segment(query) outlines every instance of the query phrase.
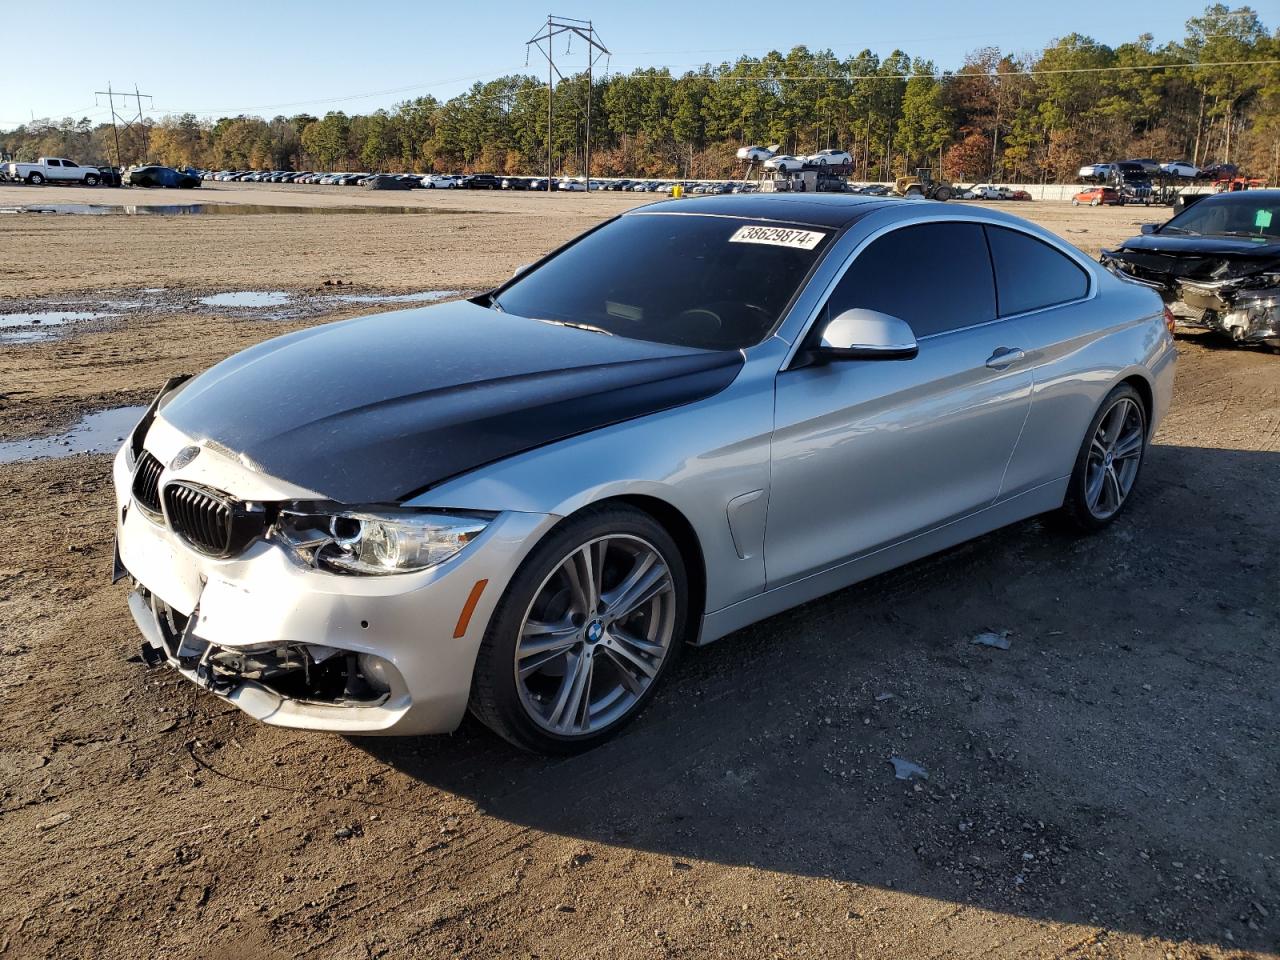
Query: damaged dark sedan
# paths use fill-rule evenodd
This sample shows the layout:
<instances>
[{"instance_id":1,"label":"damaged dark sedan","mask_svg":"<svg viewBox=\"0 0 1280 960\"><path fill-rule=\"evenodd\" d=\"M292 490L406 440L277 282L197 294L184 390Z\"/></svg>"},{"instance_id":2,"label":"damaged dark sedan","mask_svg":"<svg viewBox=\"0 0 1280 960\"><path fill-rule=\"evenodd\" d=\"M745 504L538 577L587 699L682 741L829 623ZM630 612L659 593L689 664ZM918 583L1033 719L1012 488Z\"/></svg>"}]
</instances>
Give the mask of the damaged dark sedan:
<instances>
[{"instance_id":1,"label":"damaged dark sedan","mask_svg":"<svg viewBox=\"0 0 1280 960\"><path fill-rule=\"evenodd\" d=\"M1157 289L1179 324L1216 331L1239 343L1263 343L1280 348L1280 190L1250 190L1207 197L1161 225L1143 225L1143 235L1126 240L1118 249L1102 251L1101 262L1115 273Z\"/></svg>"}]
</instances>

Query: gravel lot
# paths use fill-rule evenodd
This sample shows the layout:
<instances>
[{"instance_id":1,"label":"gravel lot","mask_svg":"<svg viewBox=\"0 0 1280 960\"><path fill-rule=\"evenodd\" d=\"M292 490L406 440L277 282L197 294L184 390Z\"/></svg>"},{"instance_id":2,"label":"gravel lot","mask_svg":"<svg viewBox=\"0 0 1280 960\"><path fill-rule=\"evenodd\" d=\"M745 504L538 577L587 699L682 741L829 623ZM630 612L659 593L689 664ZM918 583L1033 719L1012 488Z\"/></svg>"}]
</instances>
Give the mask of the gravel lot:
<instances>
[{"instance_id":1,"label":"gravel lot","mask_svg":"<svg viewBox=\"0 0 1280 960\"><path fill-rule=\"evenodd\" d=\"M1076 541L1030 521L764 622L688 656L643 719L610 745L583 757L553 761L517 754L471 721L452 738L352 740L263 727L172 674L143 667L122 586L109 585L112 523L106 454L0 465L0 657L0 957L14 957L786 957L1255 957L1280 948L1280 746L1276 724L1280 668L1280 356L1183 336L1175 405L1154 444L1131 510L1104 535ZM0 441L62 430L87 410L148 400L164 379L291 328L370 309L331 294L481 289L606 215L641 201L624 195L374 194L338 188L232 185L189 193L0 187L0 203L249 203L308 206L417 203L437 212L145 216L0 216L0 313L135 304L39 343L0 343ZM1146 211L1029 202L1006 207L1044 223L1089 252L1133 234ZM191 302L208 294L238 290L289 291L294 307L280 320ZM919 763L928 780L895 780L891 756ZM970 642L981 631L1009 631L1007 651Z\"/></svg>"}]
</instances>

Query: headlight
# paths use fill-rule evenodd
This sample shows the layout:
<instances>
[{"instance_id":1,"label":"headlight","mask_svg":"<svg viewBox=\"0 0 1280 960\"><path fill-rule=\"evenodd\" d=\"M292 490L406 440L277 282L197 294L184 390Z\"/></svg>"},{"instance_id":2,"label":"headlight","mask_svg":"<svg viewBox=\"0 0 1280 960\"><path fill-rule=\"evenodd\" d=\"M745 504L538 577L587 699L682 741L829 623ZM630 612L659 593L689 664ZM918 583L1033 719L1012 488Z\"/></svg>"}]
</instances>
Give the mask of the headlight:
<instances>
[{"instance_id":1,"label":"headlight","mask_svg":"<svg viewBox=\"0 0 1280 960\"><path fill-rule=\"evenodd\" d=\"M273 534L307 564L336 573L368 575L382 575L419 571L441 563L459 552L486 528L494 515L467 512L453 513L404 510L377 511L360 509L312 510L305 505L295 505L281 510Z\"/></svg>"}]
</instances>

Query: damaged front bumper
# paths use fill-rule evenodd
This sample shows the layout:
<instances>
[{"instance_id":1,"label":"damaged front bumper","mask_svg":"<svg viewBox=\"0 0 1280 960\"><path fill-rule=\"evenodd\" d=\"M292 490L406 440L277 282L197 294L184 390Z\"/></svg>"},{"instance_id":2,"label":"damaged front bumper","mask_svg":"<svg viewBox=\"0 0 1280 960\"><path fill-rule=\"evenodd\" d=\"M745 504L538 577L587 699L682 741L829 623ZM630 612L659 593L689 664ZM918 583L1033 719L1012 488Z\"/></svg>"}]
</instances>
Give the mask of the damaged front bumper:
<instances>
[{"instance_id":1,"label":"damaged front bumper","mask_svg":"<svg viewBox=\"0 0 1280 960\"><path fill-rule=\"evenodd\" d=\"M1280 273L1267 272L1254 274L1200 277L1201 273L1233 273L1223 265L1212 271L1192 269L1201 263L1190 259L1174 268L1160 269L1135 256L1126 256L1123 251L1103 251L1101 263L1117 276L1153 288L1159 292L1179 325L1211 330L1229 337L1237 343L1280 343Z\"/></svg>"},{"instance_id":2,"label":"damaged front bumper","mask_svg":"<svg viewBox=\"0 0 1280 960\"><path fill-rule=\"evenodd\" d=\"M494 606L528 549L556 518L513 512L500 514L467 549L439 565L414 573L370 577L338 575L303 565L284 545L260 538L234 557L218 558L195 551L159 517L148 514L133 501L131 460L122 448L113 465L116 499L117 574L134 582L128 605L143 639L143 656L150 664L171 666L189 679L267 724L348 734L419 734L452 732L465 714L476 656ZM262 479L236 475L244 467L207 449L196 463L227 472L217 479L224 488L245 488ZM146 442L166 464L187 441L162 422ZM184 473L166 469L161 484Z\"/></svg>"}]
</instances>

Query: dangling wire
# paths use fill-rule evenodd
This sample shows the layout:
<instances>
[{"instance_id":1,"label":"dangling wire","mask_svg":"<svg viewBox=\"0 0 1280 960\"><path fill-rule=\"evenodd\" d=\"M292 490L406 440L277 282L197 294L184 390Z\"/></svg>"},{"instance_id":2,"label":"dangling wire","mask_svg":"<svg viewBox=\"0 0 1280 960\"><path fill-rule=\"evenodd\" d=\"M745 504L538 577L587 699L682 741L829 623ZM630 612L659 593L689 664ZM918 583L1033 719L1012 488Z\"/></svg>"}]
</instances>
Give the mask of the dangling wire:
<instances>
[{"instance_id":1,"label":"dangling wire","mask_svg":"<svg viewBox=\"0 0 1280 960\"><path fill-rule=\"evenodd\" d=\"M524 65L526 69L529 65L529 56L530 54L528 44L526 44L526 59Z\"/></svg>"}]
</instances>

